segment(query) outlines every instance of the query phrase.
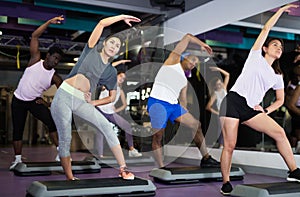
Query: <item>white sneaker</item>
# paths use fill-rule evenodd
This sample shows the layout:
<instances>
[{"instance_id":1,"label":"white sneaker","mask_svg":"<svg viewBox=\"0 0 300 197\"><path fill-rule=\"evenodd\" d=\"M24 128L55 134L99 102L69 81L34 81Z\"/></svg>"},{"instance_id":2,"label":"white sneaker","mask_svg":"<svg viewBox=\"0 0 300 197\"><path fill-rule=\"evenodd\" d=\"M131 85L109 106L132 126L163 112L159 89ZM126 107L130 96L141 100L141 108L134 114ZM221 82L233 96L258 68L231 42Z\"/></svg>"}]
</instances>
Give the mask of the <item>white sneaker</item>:
<instances>
[{"instance_id":1,"label":"white sneaker","mask_svg":"<svg viewBox=\"0 0 300 197\"><path fill-rule=\"evenodd\" d=\"M55 159L55 161L60 162L60 158L58 153Z\"/></svg>"},{"instance_id":2,"label":"white sneaker","mask_svg":"<svg viewBox=\"0 0 300 197\"><path fill-rule=\"evenodd\" d=\"M81 180L79 178L75 177L74 178L73 176L72 181L76 181Z\"/></svg>"},{"instance_id":3,"label":"white sneaker","mask_svg":"<svg viewBox=\"0 0 300 197\"><path fill-rule=\"evenodd\" d=\"M16 161L12 162L11 166L9 168L10 171L14 170L15 166L19 163L23 163L22 162L21 160L14 160Z\"/></svg>"},{"instance_id":4,"label":"white sneaker","mask_svg":"<svg viewBox=\"0 0 300 197\"><path fill-rule=\"evenodd\" d=\"M129 150L129 157L141 157L142 155L142 153L140 153L135 149L131 150Z\"/></svg>"},{"instance_id":5,"label":"white sneaker","mask_svg":"<svg viewBox=\"0 0 300 197\"><path fill-rule=\"evenodd\" d=\"M60 162L60 157L58 153L55 159L56 162ZM72 158L70 158L70 161L72 161Z\"/></svg>"}]
</instances>

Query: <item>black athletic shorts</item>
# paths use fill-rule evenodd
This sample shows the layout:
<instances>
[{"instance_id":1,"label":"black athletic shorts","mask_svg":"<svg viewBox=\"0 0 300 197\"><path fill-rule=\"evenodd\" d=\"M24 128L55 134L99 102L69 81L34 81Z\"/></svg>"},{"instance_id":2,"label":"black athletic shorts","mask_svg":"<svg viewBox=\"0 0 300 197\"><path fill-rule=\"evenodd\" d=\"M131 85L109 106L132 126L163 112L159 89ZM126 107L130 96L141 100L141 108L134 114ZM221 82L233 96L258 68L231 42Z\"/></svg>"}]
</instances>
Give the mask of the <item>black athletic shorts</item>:
<instances>
[{"instance_id":1,"label":"black athletic shorts","mask_svg":"<svg viewBox=\"0 0 300 197\"><path fill-rule=\"evenodd\" d=\"M219 115L220 117L224 116L227 117L236 118L240 120L240 122L243 122L248 120L260 113L262 113L261 111L257 111L247 105L246 99L235 92L230 91L223 100L221 104Z\"/></svg>"}]
</instances>

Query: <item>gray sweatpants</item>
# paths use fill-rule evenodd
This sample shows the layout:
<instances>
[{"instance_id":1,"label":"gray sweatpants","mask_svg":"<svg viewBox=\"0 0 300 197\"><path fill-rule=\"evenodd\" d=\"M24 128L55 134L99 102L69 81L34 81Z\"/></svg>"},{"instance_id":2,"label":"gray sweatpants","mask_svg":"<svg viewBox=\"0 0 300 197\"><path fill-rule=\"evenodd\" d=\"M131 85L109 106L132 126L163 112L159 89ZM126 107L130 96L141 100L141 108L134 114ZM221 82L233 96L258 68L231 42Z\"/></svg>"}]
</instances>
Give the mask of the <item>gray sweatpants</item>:
<instances>
[{"instance_id":1,"label":"gray sweatpants","mask_svg":"<svg viewBox=\"0 0 300 197\"><path fill-rule=\"evenodd\" d=\"M113 131L111 125L107 119L92 105L86 102L84 98L84 93L65 82L63 82L57 91L54 97L53 101L51 105L51 113L54 121L56 125L59 137L59 157L65 157L70 156L70 152L72 125L72 113L76 115L95 126L98 130L98 132L102 132L106 139L110 148L120 144L116 134Z\"/></svg>"}]
</instances>

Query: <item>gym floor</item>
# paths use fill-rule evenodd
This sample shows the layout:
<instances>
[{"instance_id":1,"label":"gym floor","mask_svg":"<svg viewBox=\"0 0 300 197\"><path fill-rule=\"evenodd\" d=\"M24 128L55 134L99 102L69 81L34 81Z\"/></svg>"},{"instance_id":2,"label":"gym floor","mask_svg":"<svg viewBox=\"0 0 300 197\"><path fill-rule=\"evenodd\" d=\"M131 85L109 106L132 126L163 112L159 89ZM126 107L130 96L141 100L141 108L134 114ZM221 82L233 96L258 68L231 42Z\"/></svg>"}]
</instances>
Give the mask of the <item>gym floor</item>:
<instances>
[{"instance_id":1,"label":"gym floor","mask_svg":"<svg viewBox=\"0 0 300 197\"><path fill-rule=\"evenodd\" d=\"M30 176L25 177L15 176L13 172L9 171L8 169L13 159L13 151L12 147L0 147L0 193L1 197L24 197L26 194L26 190L33 181L58 180L64 180L66 176L61 172L55 172L49 176ZM136 167L129 167L134 172L136 176L152 180L157 188L156 193L156 197L183 197L187 195L190 196L204 196L215 197L222 196L219 191L222 184L222 182L202 182L190 184L184 184L168 185L154 182L151 176L149 178L149 171L155 166L140 166ZM31 162L38 161L53 161L56 155L56 151L55 147L45 146L39 146L35 147L23 147L23 161ZM282 178L250 174L246 174L243 181L233 181L232 184L234 185L246 183L247 184L256 183L277 182L286 181ZM84 174L76 174L75 176L81 179L117 177L118 173L118 170L111 168L102 168L100 173ZM82 160L89 155L88 153L78 152L72 154L72 160Z\"/></svg>"}]
</instances>

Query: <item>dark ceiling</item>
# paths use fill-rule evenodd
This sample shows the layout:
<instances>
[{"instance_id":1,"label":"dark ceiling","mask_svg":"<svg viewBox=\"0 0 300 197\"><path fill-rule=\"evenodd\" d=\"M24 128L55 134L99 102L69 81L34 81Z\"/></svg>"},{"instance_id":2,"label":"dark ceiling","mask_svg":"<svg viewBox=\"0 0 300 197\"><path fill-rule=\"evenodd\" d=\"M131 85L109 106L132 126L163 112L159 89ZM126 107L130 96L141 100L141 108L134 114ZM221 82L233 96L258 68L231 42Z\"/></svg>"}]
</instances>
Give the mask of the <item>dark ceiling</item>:
<instances>
[{"instance_id":1,"label":"dark ceiling","mask_svg":"<svg viewBox=\"0 0 300 197\"><path fill-rule=\"evenodd\" d=\"M158 25L165 20L184 12L184 11L193 7L193 3L186 6L184 0L130 0L120 1L112 0L108 1L90 0L79 1L77 0L63 0L59 1L47 0L13 0L3 1L0 1L0 29L2 33L0 37L0 62L2 62L1 68L3 68L3 61L9 63L6 64L9 68L11 64L15 64L15 60L18 48L20 52L19 56L22 66L28 60L29 56L28 48L31 34L36 28L47 20L55 16L64 15L65 21L60 25L50 25L47 30L40 38L40 48L42 52L46 52L53 44L57 44L64 49L67 54L63 61L66 62L73 62L72 58L79 55L91 32L99 20L106 17L121 14L129 14L140 18L142 22L138 24L132 24L135 26L151 26ZM103 36L129 29L128 25L121 21L112 25L104 30ZM208 2L208 0L197 1L197 5Z\"/></svg>"},{"instance_id":2,"label":"dark ceiling","mask_svg":"<svg viewBox=\"0 0 300 197\"><path fill-rule=\"evenodd\" d=\"M92 30L99 20L106 17L121 14L129 14L140 18L142 22L138 24L133 24L138 26L149 25L156 25L168 18L172 16L171 11L178 10L173 13L180 13L184 11L184 2L183 0L178 3L174 0L170 1L171 0L154 0L159 3L152 3L153 1L134 1L140 3L132 6L127 2L135 2L133 1L121 1L124 3L119 3L120 1L93 1L89 0L85 1L67 1L69 0L61 1L34 0L12 1L0 1L1 8L0 13L1 18L0 25L0 29L2 32L2 38L13 36L16 36L16 39L24 38L23 43L18 43L22 46L28 42L32 31L45 21L55 16L64 15L65 19L64 23L61 25L51 25L43 35L41 38L47 38L65 41L76 42L86 42ZM107 28L105 34L109 34L121 31L125 29L129 28L124 22L119 22ZM10 43L2 41L2 45Z\"/></svg>"},{"instance_id":3,"label":"dark ceiling","mask_svg":"<svg viewBox=\"0 0 300 197\"><path fill-rule=\"evenodd\" d=\"M73 58L79 56L91 32L100 19L120 14L127 14L139 17L143 22L135 24L133 28L129 28L123 21L119 22L105 29L103 33L103 38L110 34L122 31L129 31L134 28L140 29L147 26L156 26L171 18L179 15L199 6L205 6L206 3L213 2L213 0L121 0L108 0L104 1L100 0L6 0L0 0L0 30L2 34L0 37L0 57L1 69L15 69L16 62L18 51L21 62L21 67L25 68L29 58L29 45L31 33L40 25L50 18L60 15L64 15L65 21L60 25L50 25L47 30L40 38L40 50L45 53L52 44L57 44L64 49L66 53L62 65L66 65L69 63L74 64ZM151 38L157 36L157 32L148 31L148 34L143 36ZM216 38L215 32L211 32L205 36L208 37L211 33ZM222 38L225 36L222 31ZM130 36L136 36L134 33Z\"/></svg>"}]
</instances>

